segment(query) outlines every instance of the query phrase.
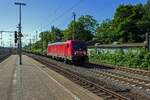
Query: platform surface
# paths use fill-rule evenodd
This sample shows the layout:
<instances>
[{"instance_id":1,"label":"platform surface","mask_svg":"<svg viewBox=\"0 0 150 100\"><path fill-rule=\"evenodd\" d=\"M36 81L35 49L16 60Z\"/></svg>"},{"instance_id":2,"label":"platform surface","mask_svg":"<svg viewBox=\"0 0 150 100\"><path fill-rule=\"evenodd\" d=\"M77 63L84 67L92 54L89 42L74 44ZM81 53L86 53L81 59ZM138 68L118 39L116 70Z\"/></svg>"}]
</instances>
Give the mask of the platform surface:
<instances>
[{"instance_id":1,"label":"platform surface","mask_svg":"<svg viewBox=\"0 0 150 100\"><path fill-rule=\"evenodd\" d=\"M16 55L12 55L7 59L0 63L0 100L102 100L102 99L89 91L72 82L66 78L55 72L51 70L45 66L29 57L28 57L24 55L22 56L23 62L22 60L23 65L19 65L18 60L19 62L18 56Z\"/></svg>"}]
</instances>

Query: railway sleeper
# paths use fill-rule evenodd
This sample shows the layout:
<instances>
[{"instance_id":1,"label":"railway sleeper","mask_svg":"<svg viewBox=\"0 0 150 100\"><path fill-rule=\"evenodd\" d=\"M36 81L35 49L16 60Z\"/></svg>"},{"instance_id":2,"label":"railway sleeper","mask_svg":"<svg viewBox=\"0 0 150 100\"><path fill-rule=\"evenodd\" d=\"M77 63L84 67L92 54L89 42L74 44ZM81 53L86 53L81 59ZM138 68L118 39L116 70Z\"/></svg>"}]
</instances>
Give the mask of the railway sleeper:
<instances>
[{"instance_id":1,"label":"railway sleeper","mask_svg":"<svg viewBox=\"0 0 150 100\"><path fill-rule=\"evenodd\" d=\"M78 80L77 79L73 77L72 80L72 81L77 82Z\"/></svg>"},{"instance_id":2,"label":"railway sleeper","mask_svg":"<svg viewBox=\"0 0 150 100\"><path fill-rule=\"evenodd\" d=\"M91 92L98 94L96 93L102 92L100 90L96 89L97 90Z\"/></svg>"},{"instance_id":3,"label":"railway sleeper","mask_svg":"<svg viewBox=\"0 0 150 100\"><path fill-rule=\"evenodd\" d=\"M93 87L89 84L85 85L82 85L83 88L86 88L89 89Z\"/></svg>"},{"instance_id":4,"label":"railway sleeper","mask_svg":"<svg viewBox=\"0 0 150 100\"><path fill-rule=\"evenodd\" d=\"M118 98L108 94L101 94L103 95L99 95L105 100L112 100L110 99L114 100L115 99L120 100Z\"/></svg>"},{"instance_id":5,"label":"railway sleeper","mask_svg":"<svg viewBox=\"0 0 150 100\"><path fill-rule=\"evenodd\" d=\"M96 95L101 96L106 96L106 92L100 92Z\"/></svg>"},{"instance_id":6,"label":"railway sleeper","mask_svg":"<svg viewBox=\"0 0 150 100\"><path fill-rule=\"evenodd\" d=\"M82 80L78 78L74 77L71 78L77 79L75 80L79 82L82 83Z\"/></svg>"},{"instance_id":7,"label":"railway sleeper","mask_svg":"<svg viewBox=\"0 0 150 100\"><path fill-rule=\"evenodd\" d=\"M83 87L84 86L90 85L87 83L81 83Z\"/></svg>"},{"instance_id":8,"label":"railway sleeper","mask_svg":"<svg viewBox=\"0 0 150 100\"><path fill-rule=\"evenodd\" d=\"M74 79L73 81L78 84L83 85L81 86L86 86L88 84L84 84L78 79ZM73 79L71 78L70 78L71 80Z\"/></svg>"},{"instance_id":9,"label":"railway sleeper","mask_svg":"<svg viewBox=\"0 0 150 100\"><path fill-rule=\"evenodd\" d=\"M78 79L78 77L73 77L73 76L70 72L66 72L65 70L55 68L53 69L60 70L62 70L64 74L65 73L66 73L65 76L75 78L78 80L79 80L79 84L82 84L84 83L85 84L82 79ZM101 88L99 93L95 93L99 95L97 96L106 96L104 97L109 96L112 94L106 93L109 91L105 92L104 92ZM85 88L88 88L88 90L94 91L98 90L97 89L94 84L90 84L85 86L87 87ZM39 61L42 62L44 63L44 62L44 61ZM45 63L47 62L45 60ZM49 65L49 64L45 64L47 65ZM59 72L61 71L57 71ZM114 97L116 97L115 95ZM55 67L55 66L54 65L54 67ZM87 83L88 83L88 82L87 81ZM100 92L101 92L101 93L100 94ZM83 83L82 83L82 82L83 82Z\"/></svg>"},{"instance_id":10,"label":"railway sleeper","mask_svg":"<svg viewBox=\"0 0 150 100\"><path fill-rule=\"evenodd\" d=\"M78 80L77 80L74 82L80 85L82 85L80 81Z\"/></svg>"},{"instance_id":11,"label":"railway sleeper","mask_svg":"<svg viewBox=\"0 0 150 100\"><path fill-rule=\"evenodd\" d=\"M98 90L94 87L88 87L88 90L93 91Z\"/></svg>"},{"instance_id":12,"label":"railway sleeper","mask_svg":"<svg viewBox=\"0 0 150 100\"><path fill-rule=\"evenodd\" d=\"M88 83L84 81L80 81L82 82L82 85L88 85Z\"/></svg>"},{"instance_id":13,"label":"railway sleeper","mask_svg":"<svg viewBox=\"0 0 150 100\"><path fill-rule=\"evenodd\" d=\"M73 82L79 84L79 81L77 80L72 80Z\"/></svg>"}]
</instances>

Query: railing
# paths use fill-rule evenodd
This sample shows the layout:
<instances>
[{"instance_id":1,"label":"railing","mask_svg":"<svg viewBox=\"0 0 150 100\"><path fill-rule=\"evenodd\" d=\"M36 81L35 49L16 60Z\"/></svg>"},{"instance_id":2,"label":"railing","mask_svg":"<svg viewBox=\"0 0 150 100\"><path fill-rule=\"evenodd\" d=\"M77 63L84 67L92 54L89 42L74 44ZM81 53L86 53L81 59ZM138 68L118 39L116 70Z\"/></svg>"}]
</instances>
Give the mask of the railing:
<instances>
[{"instance_id":1,"label":"railing","mask_svg":"<svg viewBox=\"0 0 150 100\"><path fill-rule=\"evenodd\" d=\"M124 49L128 48L126 49L131 48L146 48L147 47L146 43L130 43L128 44L113 44L103 45L89 46L88 47L89 49L96 48L108 49L112 49L115 48L113 49L117 48L115 49L120 48Z\"/></svg>"}]
</instances>

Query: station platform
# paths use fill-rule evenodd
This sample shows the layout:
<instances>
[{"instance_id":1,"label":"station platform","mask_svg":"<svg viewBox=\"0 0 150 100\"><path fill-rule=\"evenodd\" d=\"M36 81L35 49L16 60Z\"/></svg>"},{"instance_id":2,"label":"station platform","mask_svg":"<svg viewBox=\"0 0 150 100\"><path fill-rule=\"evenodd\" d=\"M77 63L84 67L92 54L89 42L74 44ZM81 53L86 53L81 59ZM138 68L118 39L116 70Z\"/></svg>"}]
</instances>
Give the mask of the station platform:
<instances>
[{"instance_id":1,"label":"station platform","mask_svg":"<svg viewBox=\"0 0 150 100\"><path fill-rule=\"evenodd\" d=\"M22 65L19 65L19 59L17 55L11 55L11 56L2 62L0 64L0 100L102 100L102 98L101 98L87 90L74 83L56 72L51 70L42 64L27 56L23 55L22 58Z\"/></svg>"}]
</instances>

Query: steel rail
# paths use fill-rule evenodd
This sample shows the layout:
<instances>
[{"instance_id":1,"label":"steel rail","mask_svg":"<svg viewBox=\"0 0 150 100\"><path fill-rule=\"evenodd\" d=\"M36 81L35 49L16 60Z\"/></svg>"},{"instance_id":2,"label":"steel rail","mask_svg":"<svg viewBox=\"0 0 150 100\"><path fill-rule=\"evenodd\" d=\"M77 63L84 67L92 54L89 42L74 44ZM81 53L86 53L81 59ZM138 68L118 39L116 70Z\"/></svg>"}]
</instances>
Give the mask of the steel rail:
<instances>
[{"instance_id":1,"label":"steel rail","mask_svg":"<svg viewBox=\"0 0 150 100\"><path fill-rule=\"evenodd\" d=\"M130 68L119 66L107 64L100 63L96 64L98 63L88 63L88 65L93 66L94 68L94 66L98 68L99 67L110 68L115 69L126 72L137 74L150 77L150 71L140 69Z\"/></svg>"},{"instance_id":2,"label":"steel rail","mask_svg":"<svg viewBox=\"0 0 150 100\"><path fill-rule=\"evenodd\" d=\"M0 55L0 62L1 62L8 58L11 54L7 53L7 54Z\"/></svg>"},{"instance_id":3,"label":"steel rail","mask_svg":"<svg viewBox=\"0 0 150 100\"><path fill-rule=\"evenodd\" d=\"M58 65L46 60L42 57L37 56L33 55L27 55L38 61L51 68L57 72L63 75L69 79L73 81L78 84L94 93L99 96L106 100L129 100L129 99L125 97L114 92L104 88L95 83L94 83L91 81L87 79L85 79L87 78L77 73L67 70L64 68Z\"/></svg>"},{"instance_id":4,"label":"steel rail","mask_svg":"<svg viewBox=\"0 0 150 100\"><path fill-rule=\"evenodd\" d=\"M150 89L150 80L135 77L122 74L121 74L107 70L109 67L107 68L107 65L105 70L104 68L106 67L103 66L102 65L102 69L98 70L97 69L93 70L88 70L91 72L95 73L97 75L101 76L101 75L112 78L115 80L119 80L120 82L124 81L123 82L131 84L139 87L145 89ZM93 67L100 68L100 66L98 67L96 63L96 65L92 64L93 65L89 64L90 65L86 64L81 64L81 68L82 66L87 67L91 67L95 68ZM113 69L111 68L110 68L111 70Z\"/></svg>"}]
</instances>

